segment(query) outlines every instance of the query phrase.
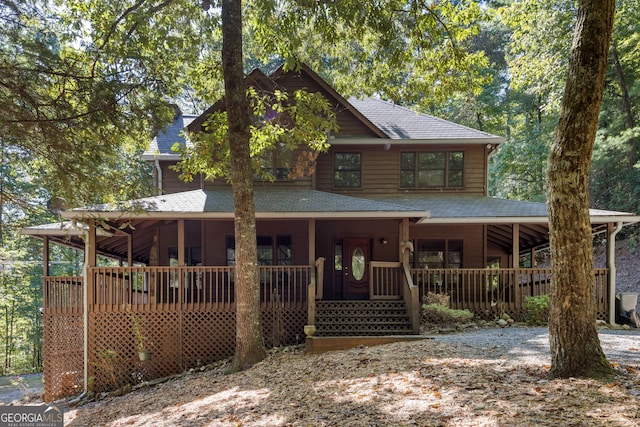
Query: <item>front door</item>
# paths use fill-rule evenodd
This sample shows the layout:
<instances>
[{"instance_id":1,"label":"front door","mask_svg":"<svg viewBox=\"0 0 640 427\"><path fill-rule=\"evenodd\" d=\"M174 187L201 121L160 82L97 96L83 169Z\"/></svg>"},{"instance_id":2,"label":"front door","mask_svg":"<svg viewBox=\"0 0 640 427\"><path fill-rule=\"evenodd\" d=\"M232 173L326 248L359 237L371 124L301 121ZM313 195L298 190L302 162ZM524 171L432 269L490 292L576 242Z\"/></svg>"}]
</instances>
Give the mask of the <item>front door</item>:
<instances>
[{"instance_id":1,"label":"front door","mask_svg":"<svg viewBox=\"0 0 640 427\"><path fill-rule=\"evenodd\" d=\"M368 276L370 249L370 239L358 238L360 239L346 239L344 245L344 255L343 266L345 297L347 299L369 299L369 283Z\"/></svg>"}]
</instances>

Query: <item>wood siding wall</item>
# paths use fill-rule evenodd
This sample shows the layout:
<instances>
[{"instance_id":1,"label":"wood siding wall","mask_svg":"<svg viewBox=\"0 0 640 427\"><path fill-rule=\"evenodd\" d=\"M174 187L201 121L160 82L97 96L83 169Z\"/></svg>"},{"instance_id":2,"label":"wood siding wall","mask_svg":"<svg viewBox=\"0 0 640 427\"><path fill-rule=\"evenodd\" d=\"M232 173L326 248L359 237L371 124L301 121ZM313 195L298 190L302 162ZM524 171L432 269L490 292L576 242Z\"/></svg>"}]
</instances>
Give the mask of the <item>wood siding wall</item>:
<instances>
[{"instance_id":1,"label":"wood siding wall","mask_svg":"<svg viewBox=\"0 0 640 427\"><path fill-rule=\"evenodd\" d=\"M202 188L200 176L196 176L192 182L185 182L179 179L179 173L171 169L175 162L161 161L162 177L162 190L163 194L167 194L193 190ZM154 173L157 177L157 172L155 169Z\"/></svg>"},{"instance_id":2,"label":"wood siding wall","mask_svg":"<svg viewBox=\"0 0 640 427\"><path fill-rule=\"evenodd\" d=\"M394 195L401 191L408 191L399 187L399 154L403 151L424 151L463 150L465 154L464 188L446 189L426 189L408 190L412 193L427 194L437 193L486 195L486 153L484 145L447 144L415 143L399 146L395 145L386 150L384 144L364 146L333 146L329 153L320 155L315 176L298 179L294 181L256 182L256 185L264 185L280 187L315 188L322 191L346 193L355 195ZM344 107L339 99L327 87L322 85L306 72L283 72L273 77L277 84L291 92L302 89L320 93L332 103L336 112L339 129L336 136L337 140L345 138L378 138L379 136L361 116ZM362 152L362 187L358 189L333 189L333 155L335 151ZM168 168L172 162L163 162L163 190L165 194L201 188L212 189L229 186L224 178L212 182L205 182L198 176L190 183L185 183L178 179L178 174Z\"/></svg>"},{"instance_id":3,"label":"wood siding wall","mask_svg":"<svg viewBox=\"0 0 640 427\"><path fill-rule=\"evenodd\" d=\"M396 195L400 192L407 194L450 194L487 195L486 181L485 147L476 145L469 146L461 145L425 145L404 145L392 146L386 150L384 145L368 146L333 146L328 153L319 155L316 182L316 189L321 191L341 193L355 196L378 195ZM451 188L419 189L411 190L400 188L400 153L408 151L464 151L465 155L464 166L464 188ZM337 152L358 152L362 154L362 188L353 189L333 188L333 155Z\"/></svg>"},{"instance_id":4,"label":"wood siding wall","mask_svg":"<svg viewBox=\"0 0 640 427\"><path fill-rule=\"evenodd\" d=\"M201 221L186 221L185 222L185 247L200 247L202 252L202 259L203 265L212 266L226 265L226 237L234 235L234 226L232 221L217 220ZM292 263L298 265L306 265L308 261L308 222L305 220L273 221L258 221L256 229L258 236L266 236L287 235L292 237ZM168 255L170 247L178 247L178 231L177 224L173 223L158 228L159 239L159 257L160 265L168 265Z\"/></svg>"},{"instance_id":5,"label":"wood siding wall","mask_svg":"<svg viewBox=\"0 0 640 427\"><path fill-rule=\"evenodd\" d=\"M376 135L373 131L362 123L352 112L345 109L338 105L337 101L332 101L335 97L313 80L305 76L294 73L284 73L275 79L280 86L285 87L291 92L303 89L313 93L320 92L325 98L335 103L334 107L336 111L339 130L338 134L343 137L346 136L375 137Z\"/></svg>"}]
</instances>

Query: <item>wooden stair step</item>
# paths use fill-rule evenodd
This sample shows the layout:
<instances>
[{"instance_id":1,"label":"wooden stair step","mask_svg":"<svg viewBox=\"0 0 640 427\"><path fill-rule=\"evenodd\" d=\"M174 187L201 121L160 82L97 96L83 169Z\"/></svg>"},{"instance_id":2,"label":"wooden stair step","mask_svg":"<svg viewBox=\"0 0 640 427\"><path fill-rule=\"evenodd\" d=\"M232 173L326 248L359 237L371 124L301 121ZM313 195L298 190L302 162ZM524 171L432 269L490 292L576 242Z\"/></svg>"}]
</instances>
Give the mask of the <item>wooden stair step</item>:
<instances>
[{"instance_id":1,"label":"wooden stair step","mask_svg":"<svg viewBox=\"0 0 640 427\"><path fill-rule=\"evenodd\" d=\"M410 317L404 301L317 301L316 306L316 335L324 337L333 336L376 336L405 335L413 333Z\"/></svg>"}]
</instances>

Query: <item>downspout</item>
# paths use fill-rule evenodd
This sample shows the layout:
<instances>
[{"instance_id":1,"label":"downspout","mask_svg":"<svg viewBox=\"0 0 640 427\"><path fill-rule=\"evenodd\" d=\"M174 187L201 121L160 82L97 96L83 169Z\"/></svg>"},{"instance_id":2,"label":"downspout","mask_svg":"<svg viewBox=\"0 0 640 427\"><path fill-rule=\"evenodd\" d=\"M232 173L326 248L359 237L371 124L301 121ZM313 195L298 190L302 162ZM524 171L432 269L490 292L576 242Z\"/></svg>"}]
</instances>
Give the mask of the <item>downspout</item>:
<instances>
[{"instance_id":1,"label":"downspout","mask_svg":"<svg viewBox=\"0 0 640 427\"><path fill-rule=\"evenodd\" d=\"M157 181L158 195L162 195L163 193L163 178L162 169L158 158L156 158L155 161L155 166L157 173Z\"/></svg>"},{"instance_id":2,"label":"downspout","mask_svg":"<svg viewBox=\"0 0 640 427\"><path fill-rule=\"evenodd\" d=\"M607 239L607 264L609 271L608 281L609 293L609 324L615 325L615 309L616 287L616 276L615 253L615 238L624 226L622 222L618 222L610 233Z\"/></svg>"}]
</instances>

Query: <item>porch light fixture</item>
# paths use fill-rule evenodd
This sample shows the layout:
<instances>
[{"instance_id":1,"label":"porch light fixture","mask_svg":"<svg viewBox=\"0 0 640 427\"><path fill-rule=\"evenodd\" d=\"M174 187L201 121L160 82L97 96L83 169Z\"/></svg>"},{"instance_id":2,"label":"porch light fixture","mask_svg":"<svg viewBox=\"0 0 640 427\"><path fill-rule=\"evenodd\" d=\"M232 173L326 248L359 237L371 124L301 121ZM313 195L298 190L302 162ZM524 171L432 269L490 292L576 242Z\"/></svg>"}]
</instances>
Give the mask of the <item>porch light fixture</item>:
<instances>
[{"instance_id":1,"label":"porch light fixture","mask_svg":"<svg viewBox=\"0 0 640 427\"><path fill-rule=\"evenodd\" d=\"M381 244L386 245L388 243L387 239L383 237L384 238L380 238L380 240L379 240Z\"/></svg>"}]
</instances>

